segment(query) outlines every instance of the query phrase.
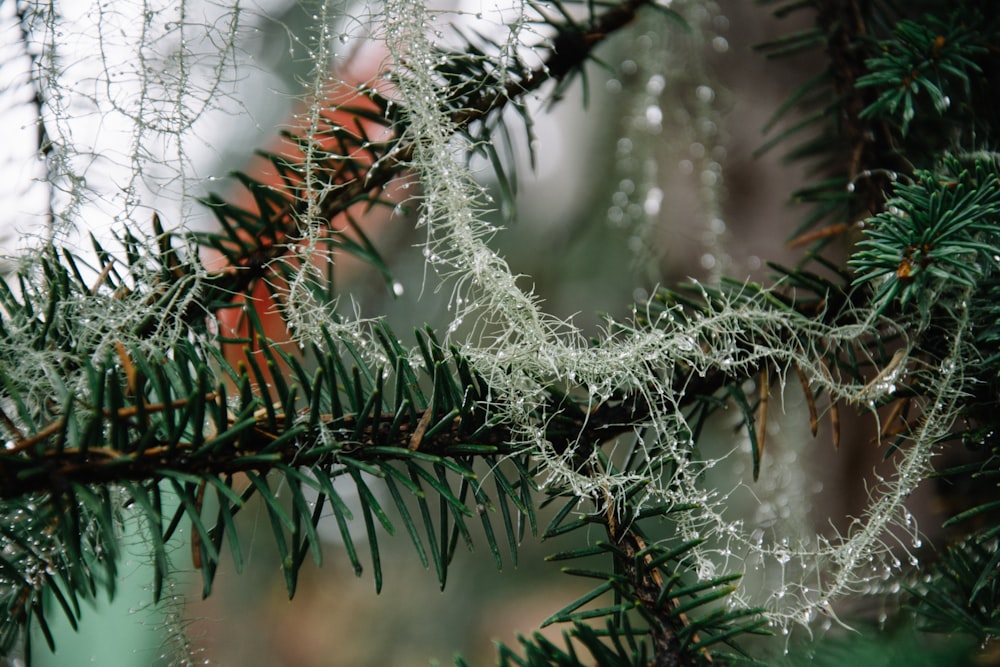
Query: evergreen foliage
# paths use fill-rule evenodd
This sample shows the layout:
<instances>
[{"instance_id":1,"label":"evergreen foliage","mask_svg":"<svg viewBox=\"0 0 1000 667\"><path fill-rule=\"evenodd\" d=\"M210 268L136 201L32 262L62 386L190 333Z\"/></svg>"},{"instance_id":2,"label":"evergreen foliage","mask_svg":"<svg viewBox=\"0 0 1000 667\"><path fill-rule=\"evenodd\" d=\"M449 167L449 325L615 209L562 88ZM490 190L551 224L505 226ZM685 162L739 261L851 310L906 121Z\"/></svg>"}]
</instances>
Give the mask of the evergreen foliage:
<instances>
[{"instance_id":1,"label":"evergreen foliage","mask_svg":"<svg viewBox=\"0 0 1000 667\"><path fill-rule=\"evenodd\" d=\"M914 633L935 648L920 658L945 663L988 652L998 629L997 400L1000 389L1000 123L994 98L1000 23L988 1L807 0L758 2L778 15L809 14L815 26L759 47L770 58L793 59L817 50L825 63L776 113L772 126L793 113L801 118L763 144L814 166L812 183L792 196L812 205L792 243L811 248L797 267L772 266L772 285L730 280L660 289L591 342L541 312L488 243L494 231L479 215L488 202L455 152L484 156L498 179L502 210L511 211L519 177L506 156L531 136L527 97L540 94L558 108L567 85L586 78L600 46L651 15L663 31L699 30L686 11L698 2L554 2L526 8L521 27L545 36L535 65L502 40L458 29L447 47L431 39L422 2L399 0L387 4L383 36L392 57L386 88L367 87L359 104L314 104L308 128L287 133L302 159L263 152L283 186L269 185L253 174L235 175L253 206L213 193L201 201L217 218L217 231L166 230L154 215L152 235L123 229L118 249L93 241L96 266L51 238L0 282L0 541L0 653L14 656L36 626L51 648L54 615L76 624L99 592L115 595L125 522L140 521L159 601L181 527L206 597L225 561L240 572L250 548L238 530L237 515L251 504L265 512L289 596L295 595L302 566L325 558L317 524L332 516L352 567L382 589L385 536L409 542L443 589L460 545L498 564L516 562L523 539L578 534L582 545L550 556L571 576L594 580L592 591L555 609L545 624L565 624L562 644L536 634L499 649L499 665L672 665L779 664L766 637L825 617L844 638L817 638L799 650L820 664L888 664L881 633ZM754 482L763 476L769 402L782 393L800 392L813 435L828 420L838 443L841 414L857 411L897 472L873 490L867 511L838 536L800 545L764 540L722 515L727 491L707 484L715 461L703 453L705 433L721 409L738 413ZM395 274L364 223L371 211L397 205L388 191L415 176L422 192L410 202L427 232L427 264L454 287L457 316L473 324L469 337L425 328L397 335L389 320L352 318L339 303L330 257L351 255L376 268L392 291ZM931 479L969 493L943 493L955 539L932 558L900 562L920 541L904 502L919 482ZM298 349L271 339L248 296L262 284L285 320ZM774 594L753 599L740 584L754 558L783 573ZM884 626L840 603L867 592L882 597L892 617ZM220 254L227 269L210 271L197 258L204 249ZM246 335L219 333L218 318L235 315ZM29 40L43 7L20 15ZM344 490L356 492L360 510L351 510ZM962 461L935 470L933 458Z\"/></svg>"}]
</instances>

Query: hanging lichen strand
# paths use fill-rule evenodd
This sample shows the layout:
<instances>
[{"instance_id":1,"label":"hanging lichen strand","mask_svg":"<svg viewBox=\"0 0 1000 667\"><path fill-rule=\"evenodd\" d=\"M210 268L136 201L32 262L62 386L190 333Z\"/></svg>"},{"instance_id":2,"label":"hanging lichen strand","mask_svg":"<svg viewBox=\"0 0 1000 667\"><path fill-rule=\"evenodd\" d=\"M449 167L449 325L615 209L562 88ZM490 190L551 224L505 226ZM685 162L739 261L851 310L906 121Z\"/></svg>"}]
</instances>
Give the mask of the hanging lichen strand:
<instances>
[{"instance_id":1,"label":"hanging lichen strand","mask_svg":"<svg viewBox=\"0 0 1000 667\"><path fill-rule=\"evenodd\" d=\"M621 135L615 146L615 187L607 213L608 224L630 234L627 242L640 275L648 275L653 282L659 280L661 260L680 260L683 251L667 247L679 237L695 236L699 255L697 265L713 284L729 272L731 262L722 240L726 227L721 206L725 197L722 167L726 150L721 128L719 85L708 63L709 52L724 53L730 48L723 33L729 23L715 2L680 1L670 5L691 29L681 30L671 18L655 12L641 13L632 29L635 36L617 68L616 75L606 86L613 99L622 99ZM691 189L695 212L679 216L677 206L663 207L664 199L683 189Z\"/></svg>"},{"instance_id":2,"label":"hanging lichen strand","mask_svg":"<svg viewBox=\"0 0 1000 667\"><path fill-rule=\"evenodd\" d=\"M149 219L157 209L172 228L195 210L206 160L196 158L197 146L219 128L221 116L244 110L237 91L251 57L236 46L254 26L239 4L191 7L189 2L106 3L88 2L25 3L21 19L26 40L40 47L34 57L33 76L37 77L37 123L50 191L47 225L23 224L25 232L43 242L53 238L83 254L92 253L89 232L113 252L113 238L124 226L150 234Z\"/></svg>"},{"instance_id":3,"label":"hanging lichen strand","mask_svg":"<svg viewBox=\"0 0 1000 667\"><path fill-rule=\"evenodd\" d=\"M950 430L963 355L962 314L956 314L954 343L942 366L952 370L931 378L927 412L899 461L897 477L873 490L869 509L839 539L814 538L795 543L776 525L766 541L756 527L725 519L726 488L702 488L698 479L719 460L698 458L684 414L685 383L676 368L696 377L723 370L735 377L752 376L764 367L777 372L781 389L789 372L802 372L811 391L822 390L834 400L864 407L877 405L897 390L895 377L905 375L911 362L905 350L885 367L883 381L864 384L831 375L823 360L831 350L849 346L879 325L876 314L866 311L850 312L851 325L829 325L770 304L768 292L752 285L731 293L702 291L711 308L691 317L669 307L657 313L636 313L648 326L614 323L599 344L589 345L571 323L556 320L542 311L533 295L520 290L504 259L485 243L493 229L482 220L486 197L460 159L446 98L448 92L432 74L437 53L429 36L445 20L431 14L420 0L396 0L388 4L385 37L394 62L405 63L393 76L414 150L412 164L423 185L420 222L427 229L426 258L444 279L452 281L457 319L479 323L462 345L463 351L493 390L490 409L506 416L519 440L542 462L548 485L568 487L596 504L595 511L606 511L629 496L632 502L698 507L676 518L683 540L707 539L706 546L691 550L696 570L703 579L753 566L780 572L780 585L762 595L738 589L729 602L734 605L765 605L772 620L783 627L833 613L829 602L842 595L871 589L900 566L888 530L897 525L914 537L917 531L904 500L927 471L934 444ZM624 395L639 395L649 411L648 420L633 425L637 433L646 433L644 463L623 471L608 470L597 453L583 441L557 452L545 438L545 424L538 418L548 386L563 384L584 391L592 408Z\"/></svg>"}]
</instances>

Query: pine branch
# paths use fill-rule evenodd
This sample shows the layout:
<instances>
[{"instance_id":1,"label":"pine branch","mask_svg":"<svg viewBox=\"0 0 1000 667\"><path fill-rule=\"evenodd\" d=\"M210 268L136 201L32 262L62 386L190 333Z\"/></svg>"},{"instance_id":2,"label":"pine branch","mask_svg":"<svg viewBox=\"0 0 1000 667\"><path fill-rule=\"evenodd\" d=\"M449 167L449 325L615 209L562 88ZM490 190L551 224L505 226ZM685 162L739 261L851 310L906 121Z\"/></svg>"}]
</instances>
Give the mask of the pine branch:
<instances>
[{"instance_id":1,"label":"pine branch","mask_svg":"<svg viewBox=\"0 0 1000 667\"><path fill-rule=\"evenodd\" d=\"M165 470L197 476L230 476L249 470L263 473L287 465L308 467L333 461L342 454L362 462L404 460L417 452L434 458L478 453L495 459L521 452L507 425L486 423L475 410L464 419L461 415L440 414L432 408L413 410L404 416L387 411L376 415L311 416L305 412L292 416L260 408L244 416L257 402L242 407L238 416L228 412L223 432L195 443L150 436L141 420L165 411L190 412L195 405L205 403L208 411L227 412L223 395L212 392L170 402L133 405L102 413L104 428L130 434L116 446L57 447L58 440L66 438L67 420L58 419L29 436L8 441L8 446L0 458L0 499L11 499L58 491L70 485L103 485L155 479ZM556 452L565 451L571 442L604 442L632 429L630 424L643 414L609 402L593 411L585 423L562 419L550 424L548 438ZM302 427L301 422L319 421L317 430ZM13 425L11 418L3 414L6 423Z\"/></svg>"},{"instance_id":2,"label":"pine branch","mask_svg":"<svg viewBox=\"0 0 1000 667\"><path fill-rule=\"evenodd\" d=\"M654 620L650 624L653 648L653 658L650 664L656 667L688 667L696 664L694 655L683 652L678 630L688 621L684 614L675 616L671 613L677 606L676 601L663 595L664 581L659 571L653 566L654 558L648 546L639 534L619 525L614 514L619 508L609 507L606 518L606 526L611 543L619 547L624 552L620 557L622 569L634 592L635 600Z\"/></svg>"}]
</instances>

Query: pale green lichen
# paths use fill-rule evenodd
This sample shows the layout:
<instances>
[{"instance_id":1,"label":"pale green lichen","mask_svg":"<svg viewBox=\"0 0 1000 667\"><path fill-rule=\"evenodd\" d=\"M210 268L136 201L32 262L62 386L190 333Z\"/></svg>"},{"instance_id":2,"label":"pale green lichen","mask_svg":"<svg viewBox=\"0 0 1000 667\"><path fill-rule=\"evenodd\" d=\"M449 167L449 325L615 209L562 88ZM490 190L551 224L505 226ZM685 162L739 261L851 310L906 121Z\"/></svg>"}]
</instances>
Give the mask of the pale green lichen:
<instances>
[{"instance_id":1,"label":"pale green lichen","mask_svg":"<svg viewBox=\"0 0 1000 667\"><path fill-rule=\"evenodd\" d=\"M385 40L395 62L406 63L405 73L395 79L400 99L406 110L408 139L416 145L412 164L423 184L421 223L427 228L427 259L445 280L453 280L457 319L482 323L461 348L494 390L491 408L505 416L523 442L543 463L548 483L570 488L582 497L612 502L641 480L648 485L644 498L670 504L696 503L700 508L676 519L682 538L709 537L713 546L694 551L694 567L702 577L742 569L749 561L780 570L780 586L762 599L742 589L734 597L734 604L765 605L776 624L807 623L820 614L832 614L830 600L862 589L882 573L881 565L896 563L889 530L897 524L917 535L904 501L928 471L935 444L947 433L954 418L954 401L961 384L962 341L958 334L948 357L951 371L935 376L930 388L933 397L909 448L900 457L896 478L873 490L869 509L837 540L816 537L798 542L777 538L772 543L723 516L726 490L703 488L698 479L719 461L690 458L690 430L681 412L671 369L689 367L696 374L719 368L738 375L767 363L783 376L795 365L805 374L812 388L820 388L832 398L863 406L874 405L895 391L893 379L910 362L904 352L871 383L864 385L833 377L822 363L823 353L834 345L853 341L876 325L875 314L858 313L854 326L831 326L741 300L716 306L712 313L683 324L672 323L606 338L597 347L586 344L579 330L542 312L534 295L521 289L505 260L485 243L493 229L482 220L487 204L470 171L457 157L462 153L433 71L434 56L428 9L419 0L393 0L386 5ZM645 425L657 438L646 468L625 473L603 472L595 455L585 474L569 463L573 453L555 454L535 418L549 383L568 383L585 389L595 404L608 399L615 391L640 392L654 411ZM667 481L657 474L666 458L677 472ZM963 329L962 317L955 318L956 333Z\"/></svg>"}]
</instances>

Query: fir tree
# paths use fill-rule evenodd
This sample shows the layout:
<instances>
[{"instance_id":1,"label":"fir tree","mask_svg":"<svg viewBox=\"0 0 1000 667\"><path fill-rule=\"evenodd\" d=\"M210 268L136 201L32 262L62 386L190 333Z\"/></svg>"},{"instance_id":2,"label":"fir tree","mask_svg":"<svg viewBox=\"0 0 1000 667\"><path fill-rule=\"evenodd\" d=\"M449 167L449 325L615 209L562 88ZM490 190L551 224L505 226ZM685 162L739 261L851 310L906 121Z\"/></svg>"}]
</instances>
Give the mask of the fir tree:
<instances>
[{"instance_id":1,"label":"fir tree","mask_svg":"<svg viewBox=\"0 0 1000 667\"><path fill-rule=\"evenodd\" d=\"M497 215L514 216L518 183L530 178L511 156L532 146L532 101L540 98L555 110L580 102L566 90L590 79L615 39L680 40L705 48L712 3L644 1L517 3L485 32L472 18L410 0L351 8L346 23L330 2L316 3L307 50L306 103L280 144L259 154L267 165L195 199L194 177L179 177L178 221L145 209L140 197L164 181L153 165L171 157L179 175L192 166L186 143L213 106L228 108L239 87L240 36L255 24L239 4L193 20L182 6L103 7L91 20L102 50L114 41L114 24L130 12L145 36L128 63L104 53L101 73L77 83L62 50L69 7L9 0L2 5L31 65L29 79L12 85L32 111L48 190L45 233L13 262L0 288L0 513L0 651L30 659L32 628L53 648L52 618L82 619L90 599L116 591L124 556L123 525L139 525L157 603L174 575L169 553L181 543L209 596L221 567L243 568L251 548L237 520L249 506L265 514L288 594L294 598L302 568L325 557L319 525L335 525L351 567L382 591L386 534L405 541L443 588L458 556L516 563L523 541L576 533L579 545L549 556L570 575L594 580L590 593L554 605L547 623L565 627L561 643L537 634L498 649L501 665L897 664L990 660L998 626L997 393L1000 388L1000 167L994 73L1000 63L1000 21L985 1L806 0L761 2L758 10L807 18L811 26L759 46L775 68L800 60L820 66L774 114L775 132L760 146L810 165L810 184L791 195L808 211L788 237L804 253L795 267L773 264L766 284L726 276L662 287L609 315L596 335L548 313L498 250ZM784 403L838 445L840 421L853 413L895 471L872 486L865 511L833 533L798 534L777 518L735 518L726 504L768 475L768 426ZM410 299L439 287L449 296L450 323L407 331L340 292L348 261L375 268L387 294ZM359 86L328 81L340 27L360 24L382 55L377 76ZM84 84L95 80L108 90L89 94L99 117L131 122L130 149L115 158L92 152L74 124ZM375 229L378 218L421 230L424 285L401 283ZM642 240L664 197L653 176L616 194L614 217ZM948 517L936 551L926 549L906 499L920 485L936 484ZM95 208L87 164L124 163L133 175ZM73 244L95 217L117 207L111 235L92 235L92 253ZM740 421L722 455L713 439L726 409ZM117 75L142 82L138 100L115 97ZM636 99L662 92L668 76L650 70ZM747 480L725 478L718 469L734 457L748 465ZM646 103L642 128L660 125L663 107ZM473 176L476 164L487 164L496 184L492 192ZM612 175L616 159L605 154L593 164ZM194 228L197 210L214 216L211 227ZM695 98L708 105L715 93L707 86Z\"/></svg>"}]
</instances>

